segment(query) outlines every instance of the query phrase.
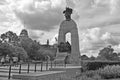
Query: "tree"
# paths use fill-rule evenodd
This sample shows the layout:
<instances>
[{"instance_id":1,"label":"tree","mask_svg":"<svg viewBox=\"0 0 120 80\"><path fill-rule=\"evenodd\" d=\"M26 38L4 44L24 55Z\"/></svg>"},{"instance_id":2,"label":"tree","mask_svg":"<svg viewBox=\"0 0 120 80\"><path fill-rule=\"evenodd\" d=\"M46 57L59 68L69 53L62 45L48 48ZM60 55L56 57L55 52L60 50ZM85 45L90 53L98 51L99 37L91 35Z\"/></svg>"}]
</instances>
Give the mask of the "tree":
<instances>
[{"instance_id":1,"label":"tree","mask_svg":"<svg viewBox=\"0 0 120 80\"><path fill-rule=\"evenodd\" d=\"M93 56L92 56L88 59L90 60L94 60L97 59Z\"/></svg>"},{"instance_id":2,"label":"tree","mask_svg":"<svg viewBox=\"0 0 120 80\"><path fill-rule=\"evenodd\" d=\"M12 31L8 31L8 32L1 34L1 37L2 41L5 41L5 39L8 39L8 42L18 42L19 41L19 37L15 34L17 33L13 33Z\"/></svg>"},{"instance_id":3,"label":"tree","mask_svg":"<svg viewBox=\"0 0 120 80\"><path fill-rule=\"evenodd\" d=\"M41 47L38 51L37 57L41 60L45 60L45 57L48 56L50 57L50 60L54 60L54 59L56 55L57 49L55 48L45 48Z\"/></svg>"},{"instance_id":4,"label":"tree","mask_svg":"<svg viewBox=\"0 0 120 80\"><path fill-rule=\"evenodd\" d=\"M100 50L99 55L99 59L102 58L100 59L109 60L118 60L118 54L113 52L114 50L111 46L107 46L109 47L106 47L101 50Z\"/></svg>"},{"instance_id":5,"label":"tree","mask_svg":"<svg viewBox=\"0 0 120 80\"><path fill-rule=\"evenodd\" d=\"M30 58L35 60L37 56L38 51L40 48L40 44L39 43L34 41L31 45L30 47L30 51L29 56Z\"/></svg>"},{"instance_id":6,"label":"tree","mask_svg":"<svg viewBox=\"0 0 120 80\"><path fill-rule=\"evenodd\" d=\"M45 60L45 56L44 53L43 55L44 51L43 49L39 49L37 55L36 56L36 60Z\"/></svg>"},{"instance_id":7,"label":"tree","mask_svg":"<svg viewBox=\"0 0 120 80\"><path fill-rule=\"evenodd\" d=\"M28 57L30 56L31 52L31 47L33 42L32 39L28 38L22 38L20 41L21 46L22 46L27 53Z\"/></svg>"},{"instance_id":8,"label":"tree","mask_svg":"<svg viewBox=\"0 0 120 80\"><path fill-rule=\"evenodd\" d=\"M10 55L11 57L13 50L14 50L12 46L5 42L6 43L0 43L0 50L1 56L3 56Z\"/></svg>"},{"instance_id":9,"label":"tree","mask_svg":"<svg viewBox=\"0 0 120 80\"><path fill-rule=\"evenodd\" d=\"M89 60L89 57L86 55L82 55L81 58L83 60Z\"/></svg>"},{"instance_id":10,"label":"tree","mask_svg":"<svg viewBox=\"0 0 120 80\"><path fill-rule=\"evenodd\" d=\"M26 60L28 57L27 53L24 49L24 48L16 46L13 46L14 50L12 55L18 57L20 61L21 60Z\"/></svg>"},{"instance_id":11,"label":"tree","mask_svg":"<svg viewBox=\"0 0 120 80\"><path fill-rule=\"evenodd\" d=\"M119 59L118 54L116 52L112 52L114 53L110 55L112 61L113 60L117 60L118 62Z\"/></svg>"},{"instance_id":12,"label":"tree","mask_svg":"<svg viewBox=\"0 0 120 80\"><path fill-rule=\"evenodd\" d=\"M23 47L26 52L27 52L29 59L31 59L35 60L36 59L36 55L37 55L39 48L40 50L40 45L37 41L33 41L31 38L25 37L23 38L22 38L20 42L22 47Z\"/></svg>"},{"instance_id":13,"label":"tree","mask_svg":"<svg viewBox=\"0 0 120 80\"><path fill-rule=\"evenodd\" d=\"M16 34L16 33L11 32L13 31L9 31L5 33L7 37L9 40L9 42L15 42L19 41L19 38Z\"/></svg>"},{"instance_id":14,"label":"tree","mask_svg":"<svg viewBox=\"0 0 120 80\"><path fill-rule=\"evenodd\" d=\"M2 40L2 41L6 41L5 40L7 37L7 35L3 33L4 34L0 34L2 35L0 36Z\"/></svg>"},{"instance_id":15,"label":"tree","mask_svg":"<svg viewBox=\"0 0 120 80\"><path fill-rule=\"evenodd\" d=\"M13 36L14 33L11 31L9 31L5 33L7 37L9 39L9 43L10 41L11 43Z\"/></svg>"}]
</instances>

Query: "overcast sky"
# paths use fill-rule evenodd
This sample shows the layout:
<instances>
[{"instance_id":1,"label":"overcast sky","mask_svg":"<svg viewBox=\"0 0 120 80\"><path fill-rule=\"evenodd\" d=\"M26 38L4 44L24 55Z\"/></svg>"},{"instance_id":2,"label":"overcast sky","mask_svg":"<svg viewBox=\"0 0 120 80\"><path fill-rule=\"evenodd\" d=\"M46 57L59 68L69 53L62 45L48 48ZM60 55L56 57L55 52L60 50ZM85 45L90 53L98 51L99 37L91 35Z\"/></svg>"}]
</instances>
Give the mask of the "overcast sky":
<instances>
[{"instance_id":1,"label":"overcast sky","mask_svg":"<svg viewBox=\"0 0 120 80\"><path fill-rule=\"evenodd\" d=\"M72 15L72 19L73 19L76 21L79 32L80 48L80 50L82 54L86 54L89 56L94 55L92 56L96 56L99 50L108 45L111 44L115 50L116 51L120 52L120 0L69 0L67 3L67 5L73 8L74 10ZM19 36L20 31L25 27L28 31L29 32L29 36L33 39L35 39L41 42L42 43L46 43L46 40L49 39L51 44L53 44L55 41L55 36L57 36L60 23L64 20L64 16L62 13L66 6L66 2L65 0L0 0L0 34L10 30L18 34ZM67 36L68 40L69 40L69 35Z\"/></svg>"}]
</instances>

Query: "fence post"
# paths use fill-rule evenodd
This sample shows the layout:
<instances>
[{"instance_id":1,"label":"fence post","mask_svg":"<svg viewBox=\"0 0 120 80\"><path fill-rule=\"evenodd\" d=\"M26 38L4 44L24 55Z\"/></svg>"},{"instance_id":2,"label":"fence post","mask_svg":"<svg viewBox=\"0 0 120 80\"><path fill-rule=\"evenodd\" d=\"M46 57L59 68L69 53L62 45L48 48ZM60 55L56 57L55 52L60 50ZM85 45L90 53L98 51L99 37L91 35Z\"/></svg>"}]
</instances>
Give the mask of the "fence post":
<instances>
[{"instance_id":1,"label":"fence post","mask_svg":"<svg viewBox=\"0 0 120 80\"><path fill-rule=\"evenodd\" d=\"M21 74L21 64L20 62L19 69L19 74Z\"/></svg>"},{"instance_id":2,"label":"fence post","mask_svg":"<svg viewBox=\"0 0 120 80\"><path fill-rule=\"evenodd\" d=\"M41 62L41 71L42 73L43 62Z\"/></svg>"},{"instance_id":3,"label":"fence post","mask_svg":"<svg viewBox=\"0 0 120 80\"><path fill-rule=\"evenodd\" d=\"M9 66L9 74L8 79L10 79L11 75L11 63Z\"/></svg>"},{"instance_id":4,"label":"fence post","mask_svg":"<svg viewBox=\"0 0 120 80\"><path fill-rule=\"evenodd\" d=\"M52 67L52 60L51 62L51 69Z\"/></svg>"},{"instance_id":5,"label":"fence post","mask_svg":"<svg viewBox=\"0 0 120 80\"><path fill-rule=\"evenodd\" d=\"M47 59L46 66L46 70L48 70L48 61Z\"/></svg>"},{"instance_id":6,"label":"fence post","mask_svg":"<svg viewBox=\"0 0 120 80\"><path fill-rule=\"evenodd\" d=\"M30 64L28 62L28 68L27 73L29 73Z\"/></svg>"},{"instance_id":7,"label":"fence post","mask_svg":"<svg viewBox=\"0 0 120 80\"><path fill-rule=\"evenodd\" d=\"M35 70L34 71L36 72L37 63L35 63Z\"/></svg>"},{"instance_id":8,"label":"fence post","mask_svg":"<svg viewBox=\"0 0 120 80\"><path fill-rule=\"evenodd\" d=\"M54 67L56 67L56 61L54 61Z\"/></svg>"}]
</instances>

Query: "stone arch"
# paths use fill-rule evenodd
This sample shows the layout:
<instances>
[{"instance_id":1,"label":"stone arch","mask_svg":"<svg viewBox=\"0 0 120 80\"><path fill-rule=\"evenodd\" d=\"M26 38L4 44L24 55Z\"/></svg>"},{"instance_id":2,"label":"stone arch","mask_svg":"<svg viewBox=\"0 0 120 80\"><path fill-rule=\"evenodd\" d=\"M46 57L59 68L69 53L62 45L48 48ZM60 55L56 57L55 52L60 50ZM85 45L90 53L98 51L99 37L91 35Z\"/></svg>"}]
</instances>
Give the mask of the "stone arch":
<instances>
[{"instance_id":1,"label":"stone arch","mask_svg":"<svg viewBox=\"0 0 120 80\"><path fill-rule=\"evenodd\" d=\"M61 24L60 26L58 38L58 44L60 44L62 42L66 42L66 35L67 33L71 33L71 55L73 59L74 62L78 62L79 60L80 55L79 48L79 40L78 31L76 23L72 20L68 21L64 20Z\"/></svg>"}]
</instances>

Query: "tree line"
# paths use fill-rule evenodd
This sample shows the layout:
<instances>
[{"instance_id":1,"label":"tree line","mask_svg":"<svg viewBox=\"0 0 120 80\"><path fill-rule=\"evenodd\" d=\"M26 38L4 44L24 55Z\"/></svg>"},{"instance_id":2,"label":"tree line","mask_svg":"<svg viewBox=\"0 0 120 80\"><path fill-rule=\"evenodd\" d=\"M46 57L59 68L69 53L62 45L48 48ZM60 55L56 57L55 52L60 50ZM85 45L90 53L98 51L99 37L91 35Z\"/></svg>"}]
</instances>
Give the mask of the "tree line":
<instances>
[{"instance_id":1,"label":"tree line","mask_svg":"<svg viewBox=\"0 0 120 80\"><path fill-rule=\"evenodd\" d=\"M118 53L114 51L114 50L110 44L109 46L105 47L99 51L98 56L96 57L93 56L89 57L86 55L82 55L81 58L83 60L102 60L115 61L120 61L120 56L119 58L120 54L118 51Z\"/></svg>"},{"instance_id":2,"label":"tree line","mask_svg":"<svg viewBox=\"0 0 120 80\"><path fill-rule=\"evenodd\" d=\"M46 56L50 56L52 60L54 57L56 52L56 48L52 47L52 49L49 45L44 47L38 42L35 40L30 39L32 38L26 37L20 38L17 34L11 31L7 31L9 32L6 32L0 35L0 56L5 56L9 55L11 57L15 56L19 58L21 60L25 60L23 61L28 60L45 60L46 58Z\"/></svg>"}]
</instances>

